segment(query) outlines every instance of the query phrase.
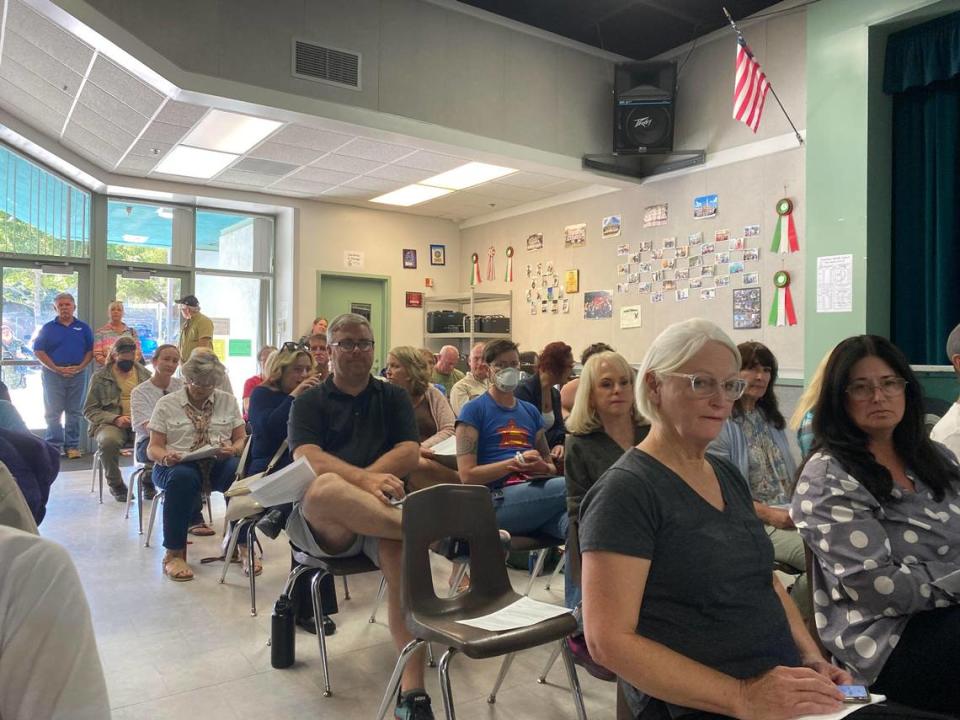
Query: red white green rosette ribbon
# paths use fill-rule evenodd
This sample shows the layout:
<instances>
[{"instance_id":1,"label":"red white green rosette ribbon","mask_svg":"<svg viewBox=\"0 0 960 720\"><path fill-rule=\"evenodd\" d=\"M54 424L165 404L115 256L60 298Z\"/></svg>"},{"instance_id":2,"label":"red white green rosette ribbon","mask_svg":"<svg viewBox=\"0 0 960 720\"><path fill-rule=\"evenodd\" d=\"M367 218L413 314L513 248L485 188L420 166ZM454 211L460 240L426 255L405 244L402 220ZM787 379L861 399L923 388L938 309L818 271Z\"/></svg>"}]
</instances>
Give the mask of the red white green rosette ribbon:
<instances>
[{"instance_id":1,"label":"red white green rosette ribbon","mask_svg":"<svg viewBox=\"0 0 960 720\"><path fill-rule=\"evenodd\" d=\"M505 282L513 282L513 263L514 249L511 245L506 248L505 254L507 261L505 273Z\"/></svg>"},{"instance_id":2,"label":"red white green rosette ribbon","mask_svg":"<svg viewBox=\"0 0 960 720\"><path fill-rule=\"evenodd\" d=\"M473 266L471 276L471 286L475 286L481 283L481 276L478 253L472 253L471 260Z\"/></svg>"},{"instance_id":3,"label":"red white green rosette ribbon","mask_svg":"<svg viewBox=\"0 0 960 720\"><path fill-rule=\"evenodd\" d=\"M791 280L788 271L781 270L775 273L773 277L775 289L773 302L769 317L769 325L774 326L797 325L797 319L791 292L789 288Z\"/></svg>"},{"instance_id":4,"label":"red white green rosette ribbon","mask_svg":"<svg viewBox=\"0 0 960 720\"><path fill-rule=\"evenodd\" d=\"M799 251L797 232L793 216L793 202L787 198L781 198L776 205L776 210L778 217L771 245L771 251L785 254Z\"/></svg>"}]
</instances>

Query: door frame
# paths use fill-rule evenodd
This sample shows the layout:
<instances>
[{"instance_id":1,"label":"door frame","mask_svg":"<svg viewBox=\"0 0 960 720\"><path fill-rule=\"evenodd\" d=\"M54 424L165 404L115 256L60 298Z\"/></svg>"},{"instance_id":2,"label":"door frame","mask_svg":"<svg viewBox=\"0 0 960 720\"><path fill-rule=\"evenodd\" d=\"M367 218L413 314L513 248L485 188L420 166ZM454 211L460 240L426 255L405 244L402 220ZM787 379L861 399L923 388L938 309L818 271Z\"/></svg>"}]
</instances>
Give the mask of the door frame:
<instances>
[{"instance_id":1,"label":"door frame","mask_svg":"<svg viewBox=\"0 0 960 720\"><path fill-rule=\"evenodd\" d=\"M117 279L127 272L136 273L147 273L151 278L160 277L180 280L182 297L188 294L192 294L194 290L194 276L192 272L187 270L173 269L168 267L146 266L129 266L109 265L107 269L107 287L110 291L110 297L117 298L116 289Z\"/></svg>"},{"instance_id":2,"label":"door frame","mask_svg":"<svg viewBox=\"0 0 960 720\"><path fill-rule=\"evenodd\" d=\"M371 281L380 282L383 295L383 309L384 315L383 330L384 336L382 352L382 357L378 354L381 368L385 366L386 356L391 346L391 323L392 319L391 308L391 276L361 273L321 270L316 270L316 292L314 316L309 319L312 324L314 318L320 316L321 289L324 277L341 279ZM333 317L327 320L332 321Z\"/></svg>"}]
</instances>

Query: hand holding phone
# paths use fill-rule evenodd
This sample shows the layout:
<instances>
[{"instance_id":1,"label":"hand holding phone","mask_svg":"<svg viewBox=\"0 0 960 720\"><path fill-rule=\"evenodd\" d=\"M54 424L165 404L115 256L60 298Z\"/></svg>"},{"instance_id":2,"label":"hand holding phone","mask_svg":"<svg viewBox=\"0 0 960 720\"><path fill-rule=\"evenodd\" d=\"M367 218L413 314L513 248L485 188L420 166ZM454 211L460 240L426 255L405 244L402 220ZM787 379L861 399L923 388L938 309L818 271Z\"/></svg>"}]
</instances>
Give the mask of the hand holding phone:
<instances>
[{"instance_id":1,"label":"hand holding phone","mask_svg":"<svg viewBox=\"0 0 960 720\"><path fill-rule=\"evenodd\" d=\"M844 703L868 703L870 700L870 694L866 687L862 685L838 685L837 687L844 696Z\"/></svg>"}]
</instances>

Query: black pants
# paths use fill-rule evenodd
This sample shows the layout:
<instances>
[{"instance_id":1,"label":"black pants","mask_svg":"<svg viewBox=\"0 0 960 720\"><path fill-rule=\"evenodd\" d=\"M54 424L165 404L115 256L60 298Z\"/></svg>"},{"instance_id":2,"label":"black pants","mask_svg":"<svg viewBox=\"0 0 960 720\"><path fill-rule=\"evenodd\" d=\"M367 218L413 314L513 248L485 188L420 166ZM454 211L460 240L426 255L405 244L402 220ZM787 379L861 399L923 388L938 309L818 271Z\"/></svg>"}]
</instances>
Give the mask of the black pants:
<instances>
[{"instance_id":1,"label":"black pants","mask_svg":"<svg viewBox=\"0 0 960 720\"><path fill-rule=\"evenodd\" d=\"M308 570L299 576L294 586L292 593L296 617L301 620L313 618L314 614L310 590L311 581L317 570ZM320 581L320 591L323 608L326 616L335 615L338 611L338 603L335 584L335 579L332 575L328 575ZM291 552L291 569L297 565Z\"/></svg>"},{"instance_id":2,"label":"black pants","mask_svg":"<svg viewBox=\"0 0 960 720\"><path fill-rule=\"evenodd\" d=\"M885 694L892 701L926 710L960 715L960 605L919 612L909 620L896 647L888 659L879 677L871 688L872 692Z\"/></svg>"}]
</instances>

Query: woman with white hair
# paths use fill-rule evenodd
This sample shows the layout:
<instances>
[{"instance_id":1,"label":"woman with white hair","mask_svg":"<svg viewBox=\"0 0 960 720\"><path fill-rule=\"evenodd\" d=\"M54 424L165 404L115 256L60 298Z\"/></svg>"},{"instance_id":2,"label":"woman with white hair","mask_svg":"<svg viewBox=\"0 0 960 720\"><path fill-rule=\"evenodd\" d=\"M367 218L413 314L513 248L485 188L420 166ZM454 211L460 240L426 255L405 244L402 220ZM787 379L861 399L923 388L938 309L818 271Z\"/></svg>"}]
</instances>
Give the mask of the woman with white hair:
<instances>
[{"instance_id":1,"label":"woman with white hair","mask_svg":"<svg viewBox=\"0 0 960 720\"><path fill-rule=\"evenodd\" d=\"M182 367L185 384L183 389L164 396L158 401L149 422L150 438L146 455L156 463L153 473L154 484L165 491L163 510L163 542L166 552L163 562L163 573L175 581L193 580L193 573L186 561L187 533L193 510L205 481L214 490L225 491L233 481L246 436L242 417L235 397L215 388L224 380L225 369L213 353L194 353ZM184 462L183 455L208 445L216 448L215 455L206 459ZM245 545L245 538L241 537L239 542ZM241 558L248 557L241 549Z\"/></svg>"},{"instance_id":2,"label":"woman with white hair","mask_svg":"<svg viewBox=\"0 0 960 720\"><path fill-rule=\"evenodd\" d=\"M101 366L105 365L108 361L113 344L121 337L130 337L136 345L136 358L137 362L143 362L143 358L140 340L137 331L123 322L124 306L120 300L115 300L108 305L110 321L96 330L93 351L93 357L97 364Z\"/></svg>"},{"instance_id":3,"label":"woman with white hair","mask_svg":"<svg viewBox=\"0 0 960 720\"><path fill-rule=\"evenodd\" d=\"M716 325L698 318L671 325L654 340L643 361L636 394L639 412L652 423L648 437L618 460L587 493L581 505L579 538L583 559L582 577L585 633L593 658L623 679L628 702L636 718L671 718L690 711L745 718L785 718L838 711L844 697L835 684L851 682L851 675L824 660L788 594L773 574L773 549L754 510L747 483L731 462L705 453L744 390L738 348Z\"/></svg>"}]
</instances>

